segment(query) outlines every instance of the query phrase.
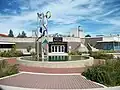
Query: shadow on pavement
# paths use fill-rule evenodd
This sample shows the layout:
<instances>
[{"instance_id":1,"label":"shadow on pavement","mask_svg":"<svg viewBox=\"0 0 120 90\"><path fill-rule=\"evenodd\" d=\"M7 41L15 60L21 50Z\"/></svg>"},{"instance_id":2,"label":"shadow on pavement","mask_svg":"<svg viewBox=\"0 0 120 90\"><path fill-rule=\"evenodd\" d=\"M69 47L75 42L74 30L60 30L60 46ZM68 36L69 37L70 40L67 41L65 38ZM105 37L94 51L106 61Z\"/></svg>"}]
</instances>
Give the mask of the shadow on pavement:
<instances>
[{"instance_id":1,"label":"shadow on pavement","mask_svg":"<svg viewBox=\"0 0 120 90\"><path fill-rule=\"evenodd\" d=\"M0 90L4 90L1 86L0 89Z\"/></svg>"}]
</instances>

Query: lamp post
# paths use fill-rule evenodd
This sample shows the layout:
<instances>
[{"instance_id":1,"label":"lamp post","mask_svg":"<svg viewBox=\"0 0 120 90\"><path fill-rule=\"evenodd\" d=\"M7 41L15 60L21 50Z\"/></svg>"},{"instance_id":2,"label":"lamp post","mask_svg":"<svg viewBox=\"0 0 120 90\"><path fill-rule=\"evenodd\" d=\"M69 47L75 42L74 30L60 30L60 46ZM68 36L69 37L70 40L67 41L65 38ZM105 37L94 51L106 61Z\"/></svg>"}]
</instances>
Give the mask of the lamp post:
<instances>
[{"instance_id":1,"label":"lamp post","mask_svg":"<svg viewBox=\"0 0 120 90\"><path fill-rule=\"evenodd\" d=\"M48 29L47 31L48 20L51 16L51 15L50 11L47 11L46 14L42 13L37 13L37 15L40 21L38 28L39 28L39 32L41 33L41 36L37 38L36 42L37 40L37 58L39 61L39 51L40 53L39 48L39 39L41 39L41 47L42 55L41 53L43 62L44 60L44 54L45 48L43 46L43 40L46 36L48 40ZM47 44L46 53L48 57L48 42ZM40 24L41 24L41 25L40 26Z\"/></svg>"},{"instance_id":2,"label":"lamp post","mask_svg":"<svg viewBox=\"0 0 120 90\"><path fill-rule=\"evenodd\" d=\"M118 38L118 51L119 49L119 34L117 34Z\"/></svg>"},{"instance_id":3,"label":"lamp post","mask_svg":"<svg viewBox=\"0 0 120 90\"><path fill-rule=\"evenodd\" d=\"M115 42L114 37L111 33L110 35L113 39L113 51L115 51Z\"/></svg>"},{"instance_id":4,"label":"lamp post","mask_svg":"<svg viewBox=\"0 0 120 90\"><path fill-rule=\"evenodd\" d=\"M78 38L80 35L79 36L80 28L82 26L78 26Z\"/></svg>"}]
</instances>

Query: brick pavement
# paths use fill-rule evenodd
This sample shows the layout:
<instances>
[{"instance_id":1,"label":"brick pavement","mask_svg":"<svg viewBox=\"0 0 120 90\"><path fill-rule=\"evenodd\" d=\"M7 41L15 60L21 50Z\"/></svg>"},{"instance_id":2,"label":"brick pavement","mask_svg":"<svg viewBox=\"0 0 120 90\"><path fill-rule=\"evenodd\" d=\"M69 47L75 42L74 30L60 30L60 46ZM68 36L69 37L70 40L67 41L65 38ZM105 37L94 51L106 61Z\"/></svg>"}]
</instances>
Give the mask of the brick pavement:
<instances>
[{"instance_id":1,"label":"brick pavement","mask_svg":"<svg viewBox=\"0 0 120 90\"><path fill-rule=\"evenodd\" d=\"M100 85L92 82L92 81L86 79L81 76L81 74L77 75L74 74L72 75L70 74L74 73L79 73L83 72L85 68L51 68L35 67L30 67L22 65L19 65L19 70L22 71L27 72L25 71L29 72L33 72L37 73L35 74L22 73L16 76L8 77L10 78L1 79L0 82L1 85L12 86L24 88L28 88L45 89L81 89L98 88L102 88L104 87ZM17 63L16 60L17 59L8 59L8 63L13 64ZM51 73L55 75L47 75L47 73ZM46 75L43 75L39 73L46 73ZM67 75L69 74L64 75L65 73L69 73L70 75ZM58 75L55 74L60 74Z\"/></svg>"},{"instance_id":2,"label":"brick pavement","mask_svg":"<svg viewBox=\"0 0 120 90\"><path fill-rule=\"evenodd\" d=\"M45 75L39 74L35 74L21 73L23 74L19 74L19 75L4 79L0 80L0 84L2 85L13 86L18 87L29 88L44 89L81 89L96 88L103 88L103 86L97 84L92 82L92 81L87 80L80 75L73 75L75 74L71 75L49 75L45 74L47 75L43 74Z\"/></svg>"}]
</instances>

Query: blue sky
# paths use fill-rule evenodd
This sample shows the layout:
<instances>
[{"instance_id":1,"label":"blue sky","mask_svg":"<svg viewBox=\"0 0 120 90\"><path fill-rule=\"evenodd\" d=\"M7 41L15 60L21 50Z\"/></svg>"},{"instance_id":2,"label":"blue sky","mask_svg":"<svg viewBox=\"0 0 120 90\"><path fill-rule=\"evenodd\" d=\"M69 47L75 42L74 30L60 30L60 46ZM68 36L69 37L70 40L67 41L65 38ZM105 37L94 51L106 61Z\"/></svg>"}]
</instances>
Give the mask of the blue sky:
<instances>
[{"instance_id":1,"label":"blue sky","mask_svg":"<svg viewBox=\"0 0 120 90\"><path fill-rule=\"evenodd\" d=\"M47 11L51 11L52 15L53 16L49 19L48 30L49 33L57 33L66 34L77 27L79 24L86 34L94 35L103 34L107 35L111 34L115 34L120 33L120 0L0 0L0 33L5 33L5 34L9 32L9 29L12 29L15 35L18 35L18 33L24 30L29 36L32 34L32 30L35 30L37 26L36 24L37 22L37 17L36 13L38 12L42 12L46 13Z\"/></svg>"}]
</instances>

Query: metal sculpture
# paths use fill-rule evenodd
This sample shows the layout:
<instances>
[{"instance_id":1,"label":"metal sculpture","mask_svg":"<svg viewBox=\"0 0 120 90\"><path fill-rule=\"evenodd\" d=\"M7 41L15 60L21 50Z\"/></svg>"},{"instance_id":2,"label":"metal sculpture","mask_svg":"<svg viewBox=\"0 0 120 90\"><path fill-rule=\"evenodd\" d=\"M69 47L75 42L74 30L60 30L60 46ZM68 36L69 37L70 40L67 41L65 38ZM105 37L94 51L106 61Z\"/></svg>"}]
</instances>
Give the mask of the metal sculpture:
<instances>
[{"instance_id":1,"label":"metal sculpture","mask_svg":"<svg viewBox=\"0 0 120 90\"><path fill-rule=\"evenodd\" d=\"M51 16L51 15L50 11L47 11L46 14L42 13L37 13L37 15L40 21L39 20L40 23L38 29L39 27L39 31L41 34L41 36L40 36L36 39L37 43L37 58L39 61L39 52L40 54L39 47L39 39L41 39L41 45L42 55L41 53L43 62L44 60L45 49L43 44L45 43L43 43L44 41L44 40L48 39L48 29L47 31L48 20ZM47 42L47 46L46 53L48 57L48 44Z\"/></svg>"}]
</instances>

